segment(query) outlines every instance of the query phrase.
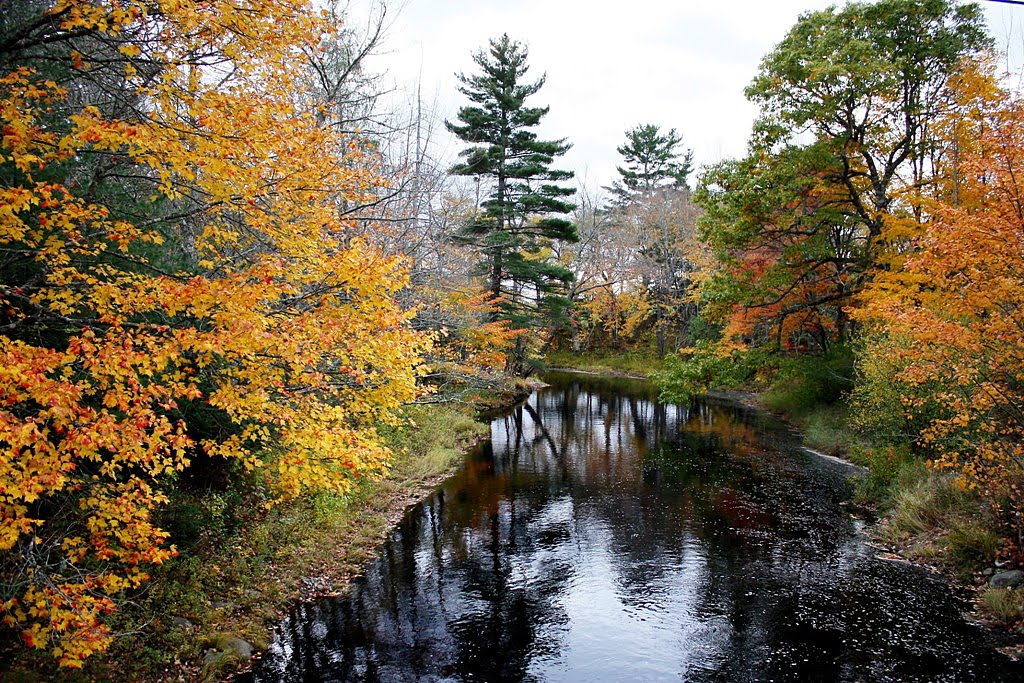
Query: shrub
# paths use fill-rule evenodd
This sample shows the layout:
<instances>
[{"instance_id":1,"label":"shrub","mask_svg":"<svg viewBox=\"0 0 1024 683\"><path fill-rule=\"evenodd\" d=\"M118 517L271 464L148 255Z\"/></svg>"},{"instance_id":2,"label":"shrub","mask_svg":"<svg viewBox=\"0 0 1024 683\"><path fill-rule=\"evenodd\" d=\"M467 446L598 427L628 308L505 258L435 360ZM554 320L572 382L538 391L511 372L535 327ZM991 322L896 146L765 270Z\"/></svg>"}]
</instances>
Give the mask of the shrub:
<instances>
[{"instance_id":1,"label":"shrub","mask_svg":"<svg viewBox=\"0 0 1024 683\"><path fill-rule=\"evenodd\" d=\"M837 347L825 356L797 356L785 358L780 362L779 369L763 399L765 405L771 409L796 415L804 415L819 406L835 404L853 388L853 353L847 346Z\"/></svg>"},{"instance_id":2,"label":"shrub","mask_svg":"<svg viewBox=\"0 0 1024 683\"><path fill-rule=\"evenodd\" d=\"M655 374L654 378L661 392L661 400L672 402L687 402L695 395L720 387L736 387L754 379L761 370L770 364L770 356L764 350L727 348L701 340L696 346L680 350L678 354L665 357L665 371Z\"/></svg>"}]
</instances>

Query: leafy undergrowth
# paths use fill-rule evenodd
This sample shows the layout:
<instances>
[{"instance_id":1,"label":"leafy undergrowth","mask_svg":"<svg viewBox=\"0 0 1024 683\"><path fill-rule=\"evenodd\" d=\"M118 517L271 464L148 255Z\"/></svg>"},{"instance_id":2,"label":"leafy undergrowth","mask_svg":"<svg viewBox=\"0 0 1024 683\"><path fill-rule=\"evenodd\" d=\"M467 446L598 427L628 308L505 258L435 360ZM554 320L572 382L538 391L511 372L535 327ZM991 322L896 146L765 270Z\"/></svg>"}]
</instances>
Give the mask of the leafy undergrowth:
<instances>
[{"instance_id":1,"label":"leafy undergrowth","mask_svg":"<svg viewBox=\"0 0 1024 683\"><path fill-rule=\"evenodd\" d=\"M550 368L564 368L609 375L617 375L643 378L664 369L664 361L653 352L629 351L618 351L606 349L598 349L589 351L575 352L568 350L558 350L549 352L543 361Z\"/></svg>"},{"instance_id":2,"label":"leafy undergrowth","mask_svg":"<svg viewBox=\"0 0 1024 683\"><path fill-rule=\"evenodd\" d=\"M227 679L247 663L231 653L215 654L225 640L238 637L260 649L267 646L270 630L295 600L343 593L408 506L418 501L453 469L467 446L482 437L486 428L466 410L437 406L408 408L404 424L386 431L387 442L396 454L389 475L377 481L365 480L346 496L319 494L268 507L266 490L250 480L225 492L198 492L175 502L167 515L181 554L156 572L145 593L118 618L115 628L123 633L107 654L87 661L83 671L56 671L47 659L24 652L14 669L0 672L2 680L31 682L57 680L68 682L106 680L175 681L214 681Z\"/></svg>"}]
</instances>

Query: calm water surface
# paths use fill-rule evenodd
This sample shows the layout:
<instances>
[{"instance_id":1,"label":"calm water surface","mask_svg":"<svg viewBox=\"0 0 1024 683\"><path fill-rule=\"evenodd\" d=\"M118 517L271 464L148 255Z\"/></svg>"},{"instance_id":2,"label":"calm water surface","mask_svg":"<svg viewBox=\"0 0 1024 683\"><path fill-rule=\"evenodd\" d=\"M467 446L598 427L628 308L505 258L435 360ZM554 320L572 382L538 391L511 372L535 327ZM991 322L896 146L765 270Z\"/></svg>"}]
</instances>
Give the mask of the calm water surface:
<instances>
[{"instance_id":1,"label":"calm water surface","mask_svg":"<svg viewBox=\"0 0 1024 683\"><path fill-rule=\"evenodd\" d=\"M959 616L965 605L941 582L910 566L878 559L840 503L849 497L849 467L803 452L794 436L766 415L726 402L707 400L690 409L657 403L646 385L562 375L511 414L491 422L491 441L468 458L465 469L404 517L350 597L302 604L278 628L275 640L252 676L258 683L277 681L996 681L1024 680L1024 673L992 649L991 642Z\"/></svg>"}]
</instances>

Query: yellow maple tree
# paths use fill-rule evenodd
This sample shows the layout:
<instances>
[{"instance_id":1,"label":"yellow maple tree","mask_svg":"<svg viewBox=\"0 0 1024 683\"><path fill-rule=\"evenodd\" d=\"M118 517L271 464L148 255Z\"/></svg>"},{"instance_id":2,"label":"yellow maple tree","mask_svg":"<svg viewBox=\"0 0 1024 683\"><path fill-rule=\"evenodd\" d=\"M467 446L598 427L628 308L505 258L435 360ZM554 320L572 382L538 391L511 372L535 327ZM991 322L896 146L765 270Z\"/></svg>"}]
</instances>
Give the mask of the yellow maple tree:
<instances>
[{"instance_id":1,"label":"yellow maple tree","mask_svg":"<svg viewBox=\"0 0 1024 683\"><path fill-rule=\"evenodd\" d=\"M146 568L175 554L151 514L166 498L166 482L200 453L263 468L282 497L309 489L346 490L356 478L385 469L387 453L375 436L374 425L392 420L398 406L416 397L419 360L431 340L413 329L394 296L407 283L403 264L356 235L343 217L378 184L359 139L323 123L327 103L309 97L306 55L337 29L306 0L59 0L44 4L0 59L0 255L0 529L3 621L33 647L46 648L64 665L74 666L112 641L103 616L116 608L118 596L147 579ZM219 415L218 429L200 429L191 421L198 408Z\"/></svg>"}]
</instances>

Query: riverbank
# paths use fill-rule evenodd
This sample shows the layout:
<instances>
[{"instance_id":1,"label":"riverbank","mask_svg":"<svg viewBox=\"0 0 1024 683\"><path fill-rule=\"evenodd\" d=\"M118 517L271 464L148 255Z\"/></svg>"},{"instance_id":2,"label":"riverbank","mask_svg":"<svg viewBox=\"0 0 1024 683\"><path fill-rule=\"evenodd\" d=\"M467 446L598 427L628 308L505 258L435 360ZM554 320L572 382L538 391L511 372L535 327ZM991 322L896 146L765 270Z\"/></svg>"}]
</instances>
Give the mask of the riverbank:
<instances>
[{"instance_id":1,"label":"riverbank","mask_svg":"<svg viewBox=\"0 0 1024 683\"><path fill-rule=\"evenodd\" d=\"M1006 634L1017 643L1007 645L1007 653L1019 658L1024 652L1024 583L1007 588L1019 575L1007 574L1012 561L993 515L983 507L977 495L960 487L952 473L934 470L910 454L908 445L871 443L851 426L849 409L843 399L827 405L806 400L807 387L778 385L716 391L711 394L773 413L795 426L807 447L829 456L838 457L865 468L865 476L858 478L853 507L865 513L872 523L866 531L884 553L940 573L972 597L974 608L971 618ZM597 352L579 355L561 354L548 360L578 371L621 376L622 365ZM662 368L661 363L651 366L648 377Z\"/></svg>"},{"instance_id":2,"label":"riverbank","mask_svg":"<svg viewBox=\"0 0 1024 683\"><path fill-rule=\"evenodd\" d=\"M632 379L648 379L652 374L664 370L663 361L655 354L648 352L589 351L577 352L558 350L549 353L544 359L545 365L552 369L565 369L599 375Z\"/></svg>"},{"instance_id":3,"label":"riverbank","mask_svg":"<svg viewBox=\"0 0 1024 683\"><path fill-rule=\"evenodd\" d=\"M937 470L897 446L868 443L848 425L848 408L842 403L794 416L794 422L807 436L808 444L845 458L865 467L867 473L857 488L858 503L872 508L878 520L867 530L874 542L895 557L927 568L943 575L970 596L973 606L970 618L994 630L1006 633L1009 641L1003 652L1017 659L1024 658L1024 573L1011 569L1021 559L1014 557L1011 543L993 513L976 493L962 486L955 474L947 470Z\"/></svg>"},{"instance_id":4,"label":"riverbank","mask_svg":"<svg viewBox=\"0 0 1024 683\"><path fill-rule=\"evenodd\" d=\"M1024 658L1024 583L1019 573L1008 569L1014 559L996 518L975 493L960 485L954 473L933 469L909 451L909 444L875 444L852 428L849 407L844 399L828 405L799 406L788 400L785 389L776 386L757 392L734 392L745 402L778 415L798 428L807 447L863 467L865 475L856 479L854 508L866 512L872 523L865 530L885 556L914 564L944 576L958 591L970 597L973 608L967 617L1005 636L1004 652L1015 659Z\"/></svg>"},{"instance_id":5,"label":"riverbank","mask_svg":"<svg viewBox=\"0 0 1024 683\"><path fill-rule=\"evenodd\" d=\"M23 683L59 680L75 683L89 681L222 681L247 668L251 656L268 645L271 630L296 601L344 593L406 510L430 493L461 461L466 449L486 435L486 428L469 409L446 406L421 406L408 409L404 423L387 431L387 440L396 455L388 475L376 481L365 480L346 496L326 495L307 496L267 508L267 493L256 481L243 477L230 491L204 491L175 502L169 512L180 556L154 571L144 594L118 615L113 627L122 634L107 653L91 658L82 671L56 671L50 658L21 651L14 669L0 673L2 679Z\"/></svg>"}]
</instances>

